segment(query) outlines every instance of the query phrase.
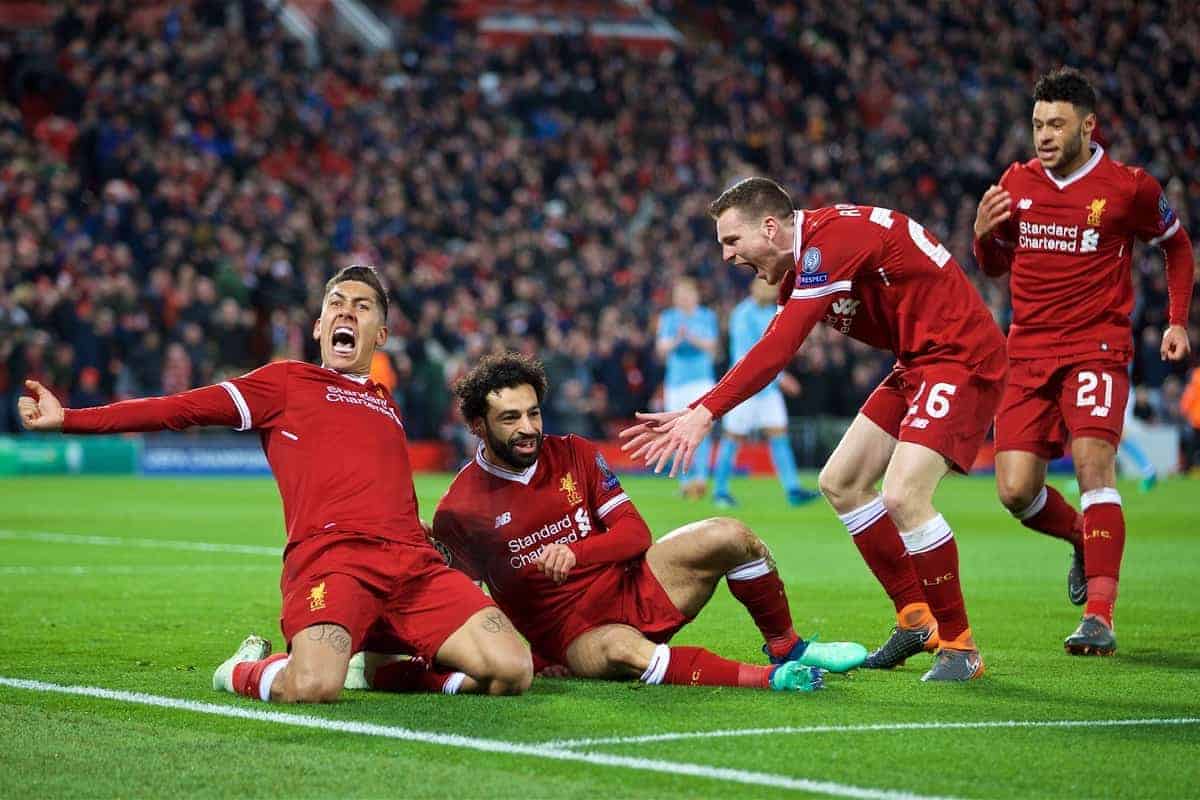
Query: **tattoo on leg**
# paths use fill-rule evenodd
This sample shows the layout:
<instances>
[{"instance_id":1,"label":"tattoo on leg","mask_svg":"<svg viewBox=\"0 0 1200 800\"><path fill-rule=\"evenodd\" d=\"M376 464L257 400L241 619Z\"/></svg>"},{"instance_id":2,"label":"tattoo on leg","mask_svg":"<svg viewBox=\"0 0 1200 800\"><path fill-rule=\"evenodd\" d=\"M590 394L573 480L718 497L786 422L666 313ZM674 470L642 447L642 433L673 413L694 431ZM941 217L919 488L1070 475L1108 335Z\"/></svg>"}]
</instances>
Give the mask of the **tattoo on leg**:
<instances>
[{"instance_id":1,"label":"tattoo on leg","mask_svg":"<svg viewBox=\"0 0 1200 800\"><path fill-rule=\"evenodd\" d=\"M745 536L745 541L749 550L749 559L764 558L768 566L771 570L776 570L776 564L773 555L765 542L758 536L747 530Z\"/></svg>"},{"instance_id":2,"label":"tattoo on leg","mask_svg":"<svg viewBox=\"0 0 1200 800\"><path fill-rule=\"evenodd\" d=\"M349 634L340 626L328 624L315 626L307 630L307 638L314 642L324 642L338 654L344 654L350 651L351 640Z\"/></svg>"},{"instance_id":3,"label":"tattoo on leg","mask_svg":"<svg viewBox=\"0 0 1200 800\"><path fill-rule=\"evenodd\" d=\"M778 571L776 562L769 548L764 543L763 545L765 553L763 557L766 559L766 564L771 571Z\"/></svg>"},{"instance_id":4,"label":"tattoo on leg","mask_svg":"<svg viewBox=\"0 0 1200 800\"><path fill-rule=\"evenodd\" d=\"M488 613L482 623L482 627L486 632L493 633L509 632L513 631L512 625L504 615L498 611L494 611Z\"/></svg>"}]
</instances>

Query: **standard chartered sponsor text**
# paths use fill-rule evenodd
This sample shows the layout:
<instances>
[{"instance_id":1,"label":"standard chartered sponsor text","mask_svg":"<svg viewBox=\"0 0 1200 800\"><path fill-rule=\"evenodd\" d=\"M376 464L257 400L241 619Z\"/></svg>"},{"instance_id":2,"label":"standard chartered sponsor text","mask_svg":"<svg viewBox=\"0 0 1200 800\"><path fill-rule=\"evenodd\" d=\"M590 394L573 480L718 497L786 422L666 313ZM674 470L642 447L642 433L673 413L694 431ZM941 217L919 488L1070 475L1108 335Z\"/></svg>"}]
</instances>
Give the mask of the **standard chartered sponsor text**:
<instances>
[{"instance_id":1,"label":"standard chartered sponsor text","mask_svg":"<svg viewBox=\"0 0 1200 800\"><path fill-rule=\"evenodd\" d=\"M330 402L364 406L372 409L389 417L398 425L403 425L393 410L383 398L366 392L359 392L343 389L336 386L326 385L326 400Z\"/></svg>"},{"instance_id":2,"label":"standard chartered sponsor text","mask_svg":"<svg viewBox=\"0 0 1200 800\"><path fill-rule=\"evenodd\" d=\"M1023 220L1019 224L1019 246L1024 249L1060 252L1077 252L1079 248L1079 226L1070 226L1053 223L1035 223Z\"/></svg>"},{"instance_id":3,"label":"standard chartered sponsor text","mask_svg":"<svg viewBox=\"0 0 1200 800\"><path fill-rule=\"evenodd\" d=\"M553 543L570 544L588 536L589 525L586 530L582 524L577 531L569 512L562 519L550 522L528 535L509 539L506 544L513 555L510 559L510 567L515 570L535 563L537 559L546 546Z\"/></svg>"}]
</instances>

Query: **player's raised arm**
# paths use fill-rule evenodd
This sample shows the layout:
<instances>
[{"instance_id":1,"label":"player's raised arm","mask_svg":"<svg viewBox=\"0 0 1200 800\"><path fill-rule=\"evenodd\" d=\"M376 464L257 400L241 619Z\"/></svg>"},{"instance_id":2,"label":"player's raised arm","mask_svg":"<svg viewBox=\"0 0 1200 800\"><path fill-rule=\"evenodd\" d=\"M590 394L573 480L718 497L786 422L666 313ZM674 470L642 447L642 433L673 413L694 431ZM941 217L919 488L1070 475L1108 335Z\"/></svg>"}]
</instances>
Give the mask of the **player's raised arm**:
<instances>
[{"instance_id":1,"label":"player's raised arm","mask_svg":"<svg viewBox=\"0 0 1200 800\"><path fill-rule=\"evenodd\" d=\"M992 185L984 194L977 209L977 214L974 225L974 241L973 248L976 259L983 271L990 276L997 277L1010 271L1013 258L1013 244L1002 237L1005 224L1012 216L1012 196L1000 185Z\"/></svg>"}]
</instances>

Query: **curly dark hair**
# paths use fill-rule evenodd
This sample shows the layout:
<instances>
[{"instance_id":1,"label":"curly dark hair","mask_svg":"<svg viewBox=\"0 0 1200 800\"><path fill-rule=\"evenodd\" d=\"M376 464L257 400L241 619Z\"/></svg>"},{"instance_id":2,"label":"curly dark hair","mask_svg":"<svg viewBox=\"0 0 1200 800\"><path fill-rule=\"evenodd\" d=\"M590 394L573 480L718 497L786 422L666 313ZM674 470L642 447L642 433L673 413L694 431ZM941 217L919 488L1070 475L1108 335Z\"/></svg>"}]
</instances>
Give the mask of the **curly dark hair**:
<instances>
[{"instance_id":1,"label":"curly dark hair","mask_svg":"<svg viewBox=\"0 0 1200 800\"><path fill-rule=\"evenodd\" d=\"M760 218L772 215L778 219L789 218L794 207L791 198L781 185L770 179L763 177L751 177L742 180L724 190L709 206L708 213L715 220L728 209L736 208L751 217Z\"/></svg>"},{"instance_id":2,"label":"curly dark hair","mask_svg":"<svg viewBox=\"0 0 1200 800\"><path fill-rule=\"evenodd\" d=\"M346 281L358 281L366 284L374 290L381 311L382 317L386 322L388 315L388 294L374 266L367 265L349 265L340 270L326 283L324 294L326 298L335 286Z\"/></svg>"},{"instance_id":3,"label":"curly dark hair","mask_svg":"<svg viewBox=\"0 0 1200 800\"><path fill-rule=\"evenodd\" d=\"M1090 83L1078 69L1064 66L1044 74L1037 82L1034 88L1034 101L1054 102L1059 101L1069 102L1084 115L1094 112L1097 104L1097 93Z\"/></svg>"},{"instance_id":4,"label":"curly dark hair","mask_svg":"<svg viewBox=\"0 0 1200 800\"><path fill-rule=\"evenodd\" d=\"M513 351L499 355L486 355L464 376L455 383L454 388L463 417L469 421L486 417L488 406L488 394L501 389L527 385L533 387L540 405L548 389L548 381L543 365L539 360Z\"/></svg>"}]
</instances>

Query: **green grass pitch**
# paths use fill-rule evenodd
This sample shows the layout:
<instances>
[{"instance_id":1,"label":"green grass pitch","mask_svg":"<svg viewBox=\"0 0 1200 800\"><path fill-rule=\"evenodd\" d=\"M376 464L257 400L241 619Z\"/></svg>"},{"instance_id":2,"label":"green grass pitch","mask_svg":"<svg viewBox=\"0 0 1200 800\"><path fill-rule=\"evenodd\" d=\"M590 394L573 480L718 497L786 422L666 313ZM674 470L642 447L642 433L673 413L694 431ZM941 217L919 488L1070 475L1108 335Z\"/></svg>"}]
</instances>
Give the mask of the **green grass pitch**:
<instances>
[{"instance_id":1,"label":"green grass pitch","mask_svg":"<svg viewBox=\"0 0 1200 800\"><path fill-rule=\"evenodd\" d=\"M406 696L353 692L329 706L279 708L211 691L211 672L249 631L278 638L280 511L276 488L267 480L29 479L0 482L0 797L191 796L478 798L843 796L848 797L1194 797L1200 784L1200 495L1194 482L1171 480L1148 495L1122 483L1129 534L1117 616L1120 651L1114 659L1070 658L1060 644L1079 618L1065 598L1066 545L1023 530L997 505L989 478L949 479L936 501L957 533L969 613L988 668L985 678L967 685L921 685L929 656L916 657L901 671L829 676L826 691L813 695L541 679L521 698ZM790 509L774 481L745 479L732 486L743 505L733 512L770 543L787 583L798 631L877 645L889 630L892 609L826 504ZM676 641L706 646L728 657L760 661L758 631L724 588ZM708 502L685 503L667 479L629 477L624 484L657 535L715 511ZM147 705L127 695L88 696L50 691L50 684L154 695L166 705ZM428 517L448 476L420 476L417 486ZM202 549L187 543L250 546Z\"/></svg>"}]
</instances>

